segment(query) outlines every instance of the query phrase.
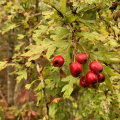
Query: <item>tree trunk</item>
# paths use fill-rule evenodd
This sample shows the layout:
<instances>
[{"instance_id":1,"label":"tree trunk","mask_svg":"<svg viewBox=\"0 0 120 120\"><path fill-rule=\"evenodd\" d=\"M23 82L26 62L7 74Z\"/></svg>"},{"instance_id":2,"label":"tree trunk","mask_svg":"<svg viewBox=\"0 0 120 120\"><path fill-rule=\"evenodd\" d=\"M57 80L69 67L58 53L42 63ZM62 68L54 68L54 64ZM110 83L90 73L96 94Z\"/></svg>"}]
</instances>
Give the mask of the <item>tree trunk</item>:
<instances>
[{"instance_id":1,"label":"tree trunk","mask_svg":"<svg viewBox=\"0 0 120 120\"><path fill-rule=\"evenodd\" d=\"M16 84L14 92L14 104L16 104L17 103L18 95L20 91L25 85L26 80L25 82L24 78L19 84Z\"/></svg>"},{"instance_id":2,"label":"tree trunk","mask_svg":"<svg viewBox=\"0 0 120 120\"><path fill-rule=\"evenodd\" d=\"M13 72L13 68L10 66L8 66L6 70L7 70L7 96L8 94L7 98L8 104L9 106L13 105L14 101L13 102L14 94L14 90L16 82L14 78L16 78L12 75L8 75L12 72ZM14 31L11 31L10 35L8 36L9 38L9 42L8 40L9 45L7 49L7 55L8 57L12 57L14 53L14 49L15 41L16 39L14 33L15 35Z\"/></svg>"},{"instance_id":3,"label":"tree trunk","mask_svg":"<svg viewBox=\"0 0 120 120\"><path fill-rule=\"evenodd\" d=\"M14 87L12 86L14 86L12 80L10 75L9 77L10 69L11 69L8 65L7 70L7 94L8 94L7 98L9 106L11 106L13 103L13 98L14 92L13 91Z\"/></svg>"}]
</instances>

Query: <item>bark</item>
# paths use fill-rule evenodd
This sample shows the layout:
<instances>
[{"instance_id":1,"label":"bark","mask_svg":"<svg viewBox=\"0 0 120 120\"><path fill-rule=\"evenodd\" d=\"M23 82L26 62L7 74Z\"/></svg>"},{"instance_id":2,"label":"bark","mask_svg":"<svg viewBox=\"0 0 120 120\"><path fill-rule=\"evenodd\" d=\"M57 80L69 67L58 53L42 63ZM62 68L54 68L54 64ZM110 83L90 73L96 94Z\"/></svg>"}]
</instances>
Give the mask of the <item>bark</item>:
<instances>
[{"instance_id":1,"label":"bark","mask_svg":"<svg viewBox=\"0 0 120 120\"><path fill-rule=\"evenodd\" d=\"M7 74L7 96L8 94L7 98L8 104L9 106L13 105L14 101L13 102L14 94L14 90L16 82L15 80L15 76L14 75L10 75L10 73L14 71L13 67L12 66L8 66L6 70ZM8 35L9 39L8 44L9 42L9 45L7 49L7 55L8 57L12 57L14 53L14 47L16 38L15 35L15 31L11 31L10 35Z\"/></svg>"},{"instance_id":2,"label":"bark","mask_svg":"<svg viewBox=\"0 0 120 120\"><path fill-rule=\"evenodd\" d=\"M13 91L14 87L13 88L14 85L12 81L12 78L9 76L10 70L11 69L8 65L7 70L7 95L8 93L7 100L10 107L13 103L13 99L14 93Z\"/></svg>"}]
</instances>

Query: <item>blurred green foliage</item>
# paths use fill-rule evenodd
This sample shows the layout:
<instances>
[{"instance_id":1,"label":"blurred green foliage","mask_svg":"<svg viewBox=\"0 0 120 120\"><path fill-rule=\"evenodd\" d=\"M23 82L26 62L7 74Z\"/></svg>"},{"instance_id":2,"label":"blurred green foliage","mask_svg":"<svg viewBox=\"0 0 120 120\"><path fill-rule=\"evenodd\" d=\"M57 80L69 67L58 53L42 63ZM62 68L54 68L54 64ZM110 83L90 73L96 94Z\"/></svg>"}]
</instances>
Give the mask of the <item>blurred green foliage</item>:
<instances>
[{"instance_id":1,"label":"blurred green foliage","mask_svg":"<svg viewBox=\"0 0 120 120\"><path fill-rule=\"evenodd\" d=\"M42 0L38 2L37 0L16 0L10 0L6 2L6 0L1 0L0 3L0 25L1 35L0 42L2 46L5 41L12 45L14 40L14 54L12 57L12 62L0 61L0 70L4 69L7 66L12 66L16 68L13 74L17 76L16 78L19 83L23 79L27 80L27 77L30 76L33 82L25 87L28 89L31 89L35 82L39 81L38 87L36 85L35 92L37 93L38 101L37 105L44 110L44 98L49 104L49 120L119 120L120 116L119 114L120 112L120 91L119 93L120 88L119 83L120 85L120 15L117 15L117 21L114 16L120 9L120 2L113 0L76 0L78 1L70 0ZM76 53L84 52L84 51L80 44L85 48L87 52L90 56L91 60L98 60L103 64L104 68L104 73L106 77L105 82L101 84L96 88L81 88L79 84L79 78L75 78L70 75L69 65L73 61L72 57L75 45L74 39L78 40L76 48ZM65 63L62 69L66 75L63 78L63 73L60 72L59 68L54 68L51 63L52 59L57 55L64 55ZM86 74L89 69L90 60L88 64L83 66L83 72L81 76ZM41 75L38 76L36 69L36 65L34 61L40 65L40 69ZM114 10L109 8L112 6L112 2L116 2L118 5ZM56 102L55 101L51 102L50 95L56 100L56 98L62 98ZM45 81L45 87L43 90L41 81ZM6 35L10 36L9 39L6 39ZM45 115L41 113L42 117L41 118Z\"/></svg>"}]
</instances>

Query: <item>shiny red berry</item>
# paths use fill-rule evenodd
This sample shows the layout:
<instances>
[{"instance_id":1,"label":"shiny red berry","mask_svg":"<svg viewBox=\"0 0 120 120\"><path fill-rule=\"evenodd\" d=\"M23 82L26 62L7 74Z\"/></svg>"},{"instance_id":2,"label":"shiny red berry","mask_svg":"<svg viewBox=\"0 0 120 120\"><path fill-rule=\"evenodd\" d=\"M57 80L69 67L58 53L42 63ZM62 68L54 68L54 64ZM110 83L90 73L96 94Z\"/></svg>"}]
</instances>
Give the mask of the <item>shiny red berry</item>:
<instances>
[{"instance_id":1,"label":"shiny red berry","mask_svg":"<svg viewBox=\"0 0 120 120\"><path fill-rule=\"evenodd\" d=\"M92 84L97 83L98 79L97 75L95 74L91 71L89 71L86 75L86 76L88 83L88 84Z\"/></svg>"},{"instance_id":2,"label":"shiny red berry","mask_svg":"<svg viewBox=\"0 0 120 120\"><path fill-rule=\"evenodd\" d=\"M77 62L79 62L81 64L85 64L88 60L87 56L85 55L87 54L78 54L76 58Z\"/></svg>"},{"instance_id":3,"label":"shiny red berry","mask_svg":"<svg viewBox=\"0 0 120 120\"><path fill-rule=\"evenodd\" d=\"M100 62L96 61L94 61L90 63L90 67L91 71L92 71L97 74L103 71L103 66Z\"/></svg>"},{"instance_id":4,"label":"shiny red berry","mask_svg":"<svg viewBox=\"0 0 120 120\"><path fill-rule=\"evenodd\" d=\"M105 76L101 73L99 73L98 76L98 82L101 83L105 81Z\"/></svg>"},{"instance_id":5,"label":"shiny red berry","mask_svg":"<svg viewBox=\"0 0 120 120\"><path fill-rule=\"evenodd\" d=\"M74 77L78 77L82 71L82 67L80 63L76 62L74 62L70 65L70 69L71 73Z\"/></svg>"},{"instance_id":6,"label":"shiny red berry","mask_svg":"<svg viewBox=\"0 0 120 120\"><path fill-rule=\"evenodd\" d=\"M87 81L86 76L84 76L80 79L80 83L81 87L85 87L84 88L89 86L89 85Z\"/></svg>"},{"instance_id":7,"label":"shiny red berry","mask_svg":"<svg viewBox=\"0 0 120 120\"><path fill-rule=\"evenodd\" d=\"M54 57L53 62L52 62L54 67L61 67L64 63L64 58L63 57L59 55L59 56Z\"/></svg>"}]
</instances>

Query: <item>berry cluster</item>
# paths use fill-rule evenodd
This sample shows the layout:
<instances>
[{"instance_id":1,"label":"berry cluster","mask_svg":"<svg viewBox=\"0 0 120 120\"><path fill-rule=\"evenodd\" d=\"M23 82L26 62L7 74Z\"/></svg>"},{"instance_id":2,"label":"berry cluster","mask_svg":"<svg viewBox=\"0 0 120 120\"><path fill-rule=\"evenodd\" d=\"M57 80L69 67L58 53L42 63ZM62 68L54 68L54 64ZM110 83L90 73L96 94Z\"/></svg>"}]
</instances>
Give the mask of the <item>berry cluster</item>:
<instances>
[{"instance_id":1,"label":"berry cluster","mask_svg":"<svg viewBox=\"0 0 120 120\"><path fill-rule=\"evenodd\" d=\"M105 78L105 77L101 72L103 71L103 67L101 63L97 61L92 61L94 62L91 62L89 66L91 71L87 72L87 74L80 79L80 85L83 87L87 87L91 85L94 87L94 86L96 83L100 83L104 82ZM87 63L88 59L87 55L83 54L78 54L76 58L77 62L73 62L70 66L70 71L73 77L79 77L80 75L81 72L82 74L82 68L81 64L83 64ZM59 55L60 56L56 56L53 60L53 66L56 67L61 67L64 63L64 59L63 57Z\"/></svg>"},{"instance_id":2,"label":"berry cluster","mask_svg":"<svg viewBox=\"0 0 120 120\"><path fill-rule=\"evenodd\" d=\"M84 76L80 79L80 85L83 87L89 87L87 86L92 85L94 88L94 86L96 83L100 83L104 82L105 78L105 77L101 72L103 71L103 67L102 64L97 61L92 61L94 62L91 62L89 66L91 71L90 71Z\"/></svg>"}]
</instances>

